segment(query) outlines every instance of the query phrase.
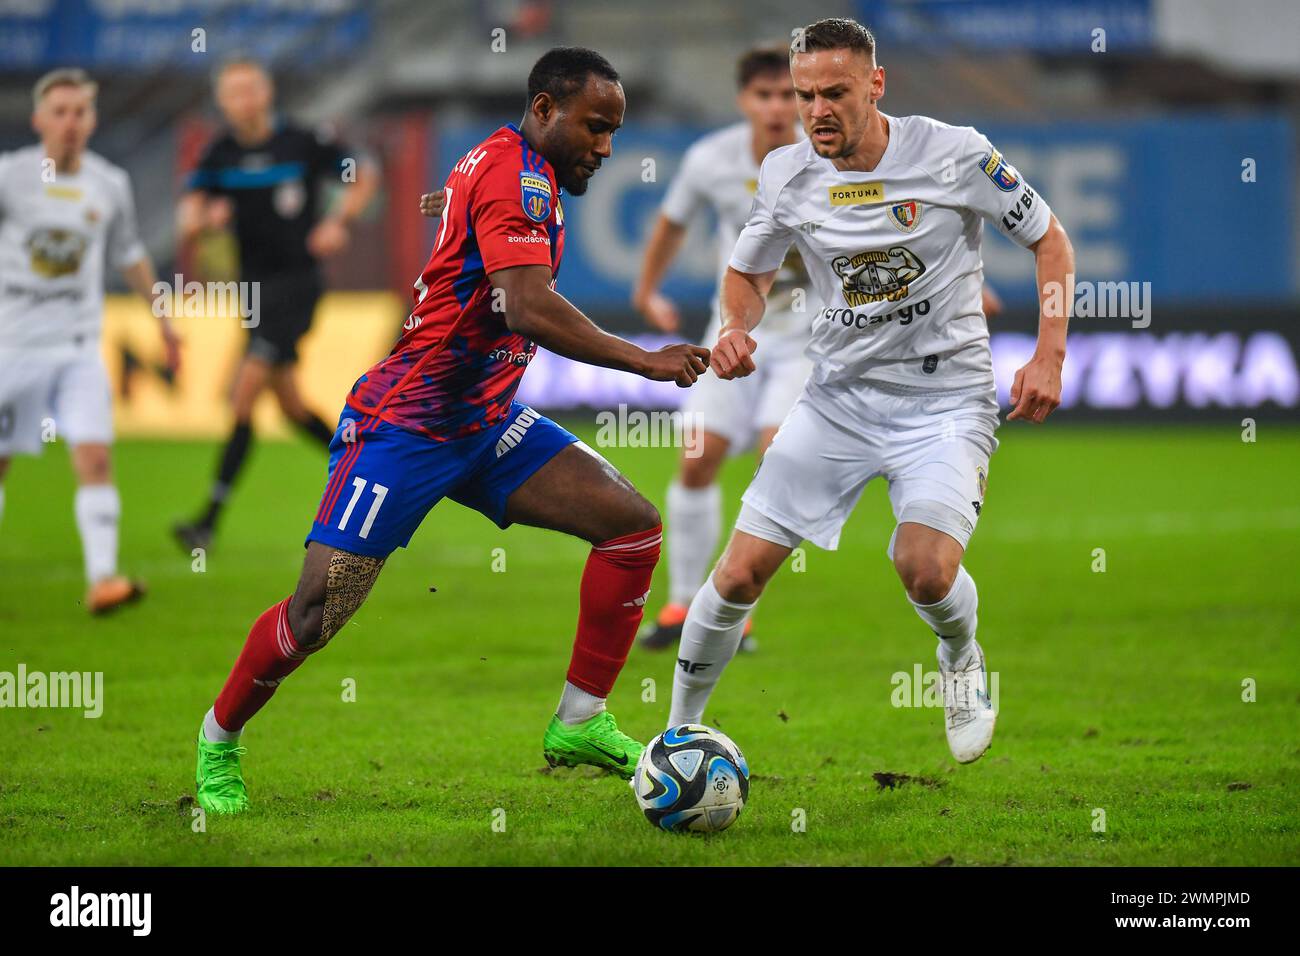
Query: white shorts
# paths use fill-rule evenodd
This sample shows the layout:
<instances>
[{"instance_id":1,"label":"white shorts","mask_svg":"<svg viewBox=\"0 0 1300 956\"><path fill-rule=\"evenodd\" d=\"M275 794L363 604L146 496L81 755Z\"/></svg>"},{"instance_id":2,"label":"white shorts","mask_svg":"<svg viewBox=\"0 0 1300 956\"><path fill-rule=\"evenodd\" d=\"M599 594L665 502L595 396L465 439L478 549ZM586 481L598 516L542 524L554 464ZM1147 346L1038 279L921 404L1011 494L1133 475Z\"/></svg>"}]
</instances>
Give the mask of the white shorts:
<instances>
[{"instance_id":1,"label":"white shorts","mask_svg":"<svg viewBox=\"0 0 1300 956\"><path fill-rule=\"evenodd\" d=\"M742 378L722 381L710 371L704 375L689 389L682 408L692 426L724 437L729 442L728 455L743 453L753 445L759 431L780 426L799 395L812 369L812 364L802 351L807 342L798 338L761 341L755 355L756 372Z\"/></svg>"},{"instance_id":2,"label":"white shorts","mask_svg":"<svg viewBox=\"0 0 1300 956\"><path fill-rule=\"evenodd\" d=\"M25 349L20 352L0 352L0 458L17 454L39 455L45 444L58 438L73 445L87 443L111 443L113 436L112 408L109 381L98 351L84 351L74 354L43 354Z\"/></svg>"},{"instance_id":3,"label":"white shorts","mask_svg":"<svg viewBox=\"0 0 1300 956\"><path fill-rule=\"evenodd\" d=\"M809 382L782 425L745 494L738 529L790 547L805 539L827 550L836 549L842 528L870 479L885 477L896 521L914 521L945 532L966 546L982 509L990 455L997 449L998 406L991 386L937 393L918 393L863 382L850 389L821 387ZM772 523L789 534L773 534Z\"/></svg>"}]
</instances>

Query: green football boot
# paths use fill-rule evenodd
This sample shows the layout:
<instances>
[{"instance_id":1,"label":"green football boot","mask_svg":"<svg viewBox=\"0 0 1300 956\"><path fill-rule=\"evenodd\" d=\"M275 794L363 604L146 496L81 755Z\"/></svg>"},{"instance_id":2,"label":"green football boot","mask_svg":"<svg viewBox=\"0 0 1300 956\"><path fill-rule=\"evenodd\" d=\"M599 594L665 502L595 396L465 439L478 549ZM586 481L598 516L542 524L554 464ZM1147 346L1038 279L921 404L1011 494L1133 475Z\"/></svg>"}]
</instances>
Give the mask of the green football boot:
<instances>
[{"instance_id":1,"label":"green football boot","mask_svg":"<svg viewBox=\"0 0 1300 956\"><path fill-rule=\"evenodd\" d=\"M567 725L557 717L553 717L544 735L543 746L544 756L551 767L589 765L610 771L626 779L631 778L645 745L619 731L612 714L602 712L579 724Z\"/></svg>"},{"instance_id":2,"label":"green football boot","mask_svg":"<svg viewBox=\"0 0 1300 956\"><path fill-rule=\"evenodd\" d=\"M197 742L196 801L207 813L232 814L240 812L248 807L248 797L240 766L240 757L248 751L237 743L216 743L205 741L201 730Z\"/></svg>"}]
</instances>

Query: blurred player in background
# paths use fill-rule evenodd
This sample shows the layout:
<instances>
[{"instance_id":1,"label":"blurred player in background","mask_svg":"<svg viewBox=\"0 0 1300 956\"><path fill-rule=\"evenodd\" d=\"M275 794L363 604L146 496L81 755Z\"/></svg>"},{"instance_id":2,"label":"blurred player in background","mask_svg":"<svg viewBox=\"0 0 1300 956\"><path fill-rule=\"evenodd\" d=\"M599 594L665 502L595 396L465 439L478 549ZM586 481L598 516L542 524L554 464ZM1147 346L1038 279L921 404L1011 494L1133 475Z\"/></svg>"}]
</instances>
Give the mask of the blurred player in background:
<instances>
[{"instance_id":1,"label":"blurred player in background","mask_svg":"<svg viewBox=\"0 0 1300 956\"><path fill-rule=\"evenodd\" d=\"M350 225L359 217L376 191L379 175L373 163L350 156L347 147L331 137L302 128L275 114L273 80L261 64L239 57L223 64L215 76L215 100L229 128L210 144L190 178L189 189L179 202L177 229L182 248L188 247L202 232L232 225L239 245L240 283L259 283L259 312L250 328L247 352L237 370L232 395L233 429L221 455L206 506L195 521L177 524L173 532L186 550L209 547L217 522L251 446L253 405L269 385L286 417L327 448L334 431L303 403L295 378L298 342L309 330L323 287L319 262L344 250L350 241ZM343 195L322 218L322 189L330 179L344 184Z\"/></svg>"},{"instance_id":2,"label":"blurred player in background","mask_svg":"<svg viewBox=\"0 0 1300 956\"><path fill-rule=\"evenodd\" d=\"M600 329L554 290L565 242L560 190L579 196L612 150L613 135L622 123L626 99L617 72L600 54L581 48L558 48L541 57L529 74L527 111L520 127L503 126L457 161L444 186L446 206L429 261L415 284L415 306L392 353L359 378L347 399L331 449L330 476L308 538L307 554L296 592L261 614L198 735L197 800L210 812L238 812L247 805L238 741L243 727L308 655L322 648L362 604L391 552L406 545L428 511L445 496L476 510L504 528L515 522L574 535L593 544L581 580L577 635L560 703L543 736L543 754L551 766L590 764L630 778L643 746L620 731L605 705L640 625L662 538L659 513L614 467L564 429L513 399L538 345L570 359L689 387L706 368L708 349L679 343L651 353Z\"/></svg>"},{"instance_id":3,"label":"blurred player in background","mask_svg":"<svg viewBox=\"0 0 1300 956\"><path fill-rule=\"evenodd\" d=\"M691 599L704 581L716 552L722 528L721 489L715 481L725 458L753 447L760 459L811 371L811 362L804 354L816 306L802 300L808 293L807 276L797 251L792 248L775 276L762 329L754 333L765 360L755 374L731 383L707 374L689 394L682 408L690 428L699 429L698 438L684 448L678 474L667 490L665 538L669 578L669 597L640 643L655 651L677 645ZM753 202L760 165L771 150L802 139L786 51L782 48L757 48L743 55L737 65L737 105L745 119L702 137L690 147L669 186L648 243L632 301L653 329L674 334L681 328L675 304L659 290L665 276L680 249L690 222L708 207L717 215L718 274L720 280ZM716 341L721 324L716 299L704 342ZM744 647L752 647L747 619Z\"/></svg>"},{"instance_id":4,"label":"blurred player in background","mask_svg":"<svg viewBox=\"0 0 1300 956\"><path fill-rule=\"evenodd\" d=\"M85 604L92 613L103 613L143 595L142 586L118 574L118 529L122 504L112 478L110 448L113 436L110 388L101 353L105 261L120 272L131 289L153 307L156 271L138 235L131 186L126 172L86 148L96 126L96 85L82 69L58 69L43 76L35 86L32 125L41 143L0 156L0 510L4 504L3 480L12 454L40 454L44 443L60 437L68 442L77 482L75 516L82 543L88 591ZM179 344L162 307L159 322L169 370L179 366Z\"/></svg>"},{"instance_id":5,"label":"blurred player in background","mask_svg":"<svg viewBox=\"0 0 1300 956\"><path fill-rule=\"evenodd\" d=\"M812 334L813 375L774 439L745 495L732 540L692 603L683 629L669 725L701 722L710 693L739 643L744 622L769 579L804 539L831 550L868 480L884 476L897 523L887 549L917 615L936 636L949 748L960 763L976 760L990 745L996 718L988 697L984 655L976 637L978 599L974 581L960 562L980 515L999 420L987 326L981 306L983 220L1034 253L1040 297L1072 286L1074 250L1049 207L980 132L919 116L889 117L877 109L886 85L871 32L855 21L831 18L797 33L789 60L807 141L772 152L763 164L753 209L731 257L720 294L723 328L711 357L712 370L724 379L748 376L764 361L750 333L764 317L764 302L792 244L797 244L823 307ZM1044 304L1035 354L1012 382L1013 417L1041 423L1059 403L1068 316L1052 314Z\"/></svg>"}]
</instances>

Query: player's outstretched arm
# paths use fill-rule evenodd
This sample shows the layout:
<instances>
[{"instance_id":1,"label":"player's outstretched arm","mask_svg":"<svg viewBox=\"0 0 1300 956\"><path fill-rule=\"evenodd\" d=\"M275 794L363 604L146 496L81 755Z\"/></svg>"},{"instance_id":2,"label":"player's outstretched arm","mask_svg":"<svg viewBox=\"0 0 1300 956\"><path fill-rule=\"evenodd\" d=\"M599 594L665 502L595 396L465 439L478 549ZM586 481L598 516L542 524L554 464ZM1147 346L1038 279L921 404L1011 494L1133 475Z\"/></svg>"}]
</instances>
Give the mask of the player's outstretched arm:
<instances>
[{"instance_id":1,"label":"player's outstretched arm","mask_svg":"<svg viewBox=\"0 0 1300 956\"><path fill-rule=\"evenodd\" d=\"M745 376L755 371L756 367L752 356L758 345L748 333L759 324L765 309L765 298L775 280L776 270L761 274L742 273L729 266L723 277L720 298L722 328L710 360L710 365L719 378L727 380Z\"/></svg>"},{"instance_id":2,"label":"player's outstretched arm","mask_svg":"<svg viewBox=\"0 0 1300 956\"><path fill-rule=\"evenodd\" d=\"M1007 419L1024 419L1041 424L1061 402L1061 372L1065 356L1067 327L1072 304L1075 262L1073 249L1065 230L1053 214L1047 232L1031 248L1035 256L1040 308L1040 319L1037 346L1029 362L1016 373L1010 393L1013 408Z\"/></svg>"},{"instance_id":3,"label":"player's outstretched arm","mask_svg":"<svg viewBox=\"0 0 1300 956\"><path fill-rule=\"evenodd\" d=\"M676 333L680 327L680 316L673 301L659 291L663 279L681 247L686 231L685 226L675 222L662 213L657 218L643 257L640 276L632 294L632 305L644 316L651 327L664 333Z\"/></svg>"},{"instance_id":4,"label":"player's outstretched arm","mask_svg":"<svg viewBox=\"0 0 1300 956\"><path fill-rule=\"evenodd\" d=\"M601 330L580 311L550 287L551 271L548 266L524 265L500 269L489 274L490 283L503 297L506 323L510 330L526 337L552 352L583 363L629 371L657 381L674 381L680 387L690 387L707 368L710 350L687 344L669 345L652 353L624 339Z\"/></svg>"}]
</instances>

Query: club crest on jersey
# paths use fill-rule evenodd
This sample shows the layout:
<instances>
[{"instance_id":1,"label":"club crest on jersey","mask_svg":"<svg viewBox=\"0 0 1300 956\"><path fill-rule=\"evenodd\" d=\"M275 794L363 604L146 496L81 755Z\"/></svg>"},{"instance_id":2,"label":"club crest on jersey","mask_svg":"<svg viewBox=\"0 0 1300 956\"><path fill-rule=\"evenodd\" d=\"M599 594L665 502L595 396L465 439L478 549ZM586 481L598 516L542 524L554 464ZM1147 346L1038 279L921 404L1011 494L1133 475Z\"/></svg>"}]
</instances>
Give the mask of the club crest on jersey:
<instances>
[{"instance_id":1,"label":"club crest on jersey","mask_svg":"<svg viewBox=\"0 0 1300 956\"><path fill-rule=\"evenodd\" d=\"M922 209L921 204L915 200L910 200L892 205L889 209L888 214L889 220L904 233L911 233L918 225Z\"/></svg>"},{"instance_id":2,"label":"club crest on jersey","mask_svg":"<svg viewBox=\"0 0 1300 956\"><path fill-rule=\"evenodd\" d=\"M540 223L546 222L551 212L552 190L547 177L528 171L520 171L521 203L524 213L533 221Z\"/></svg>"},{"instance_id":3,"label":"club crest on jersey","mask_svg":"<svg viewBox=\"0 0 1300 956\"><path fill-rule=\"evenodd\" d=\"M982 171L986 174L998 189L1007 192L1014 190L1019 184L1019 176L1016 170L1006 162L998 151L995 149L981 160Z\"/></svg>"},{"instance_id":4,"label":"club crest on jersey","mask_svg":"<svg viewBox=\"0 0 1300 956\"><path fill-rule=\"evenodd\" d=\"M284 219L292 219L298 217L306 204L307 196L305 186L301 180L294 179L282 182L275 187L272 194L272 204L277 213Z\"/></svg>"}]
</instances>

